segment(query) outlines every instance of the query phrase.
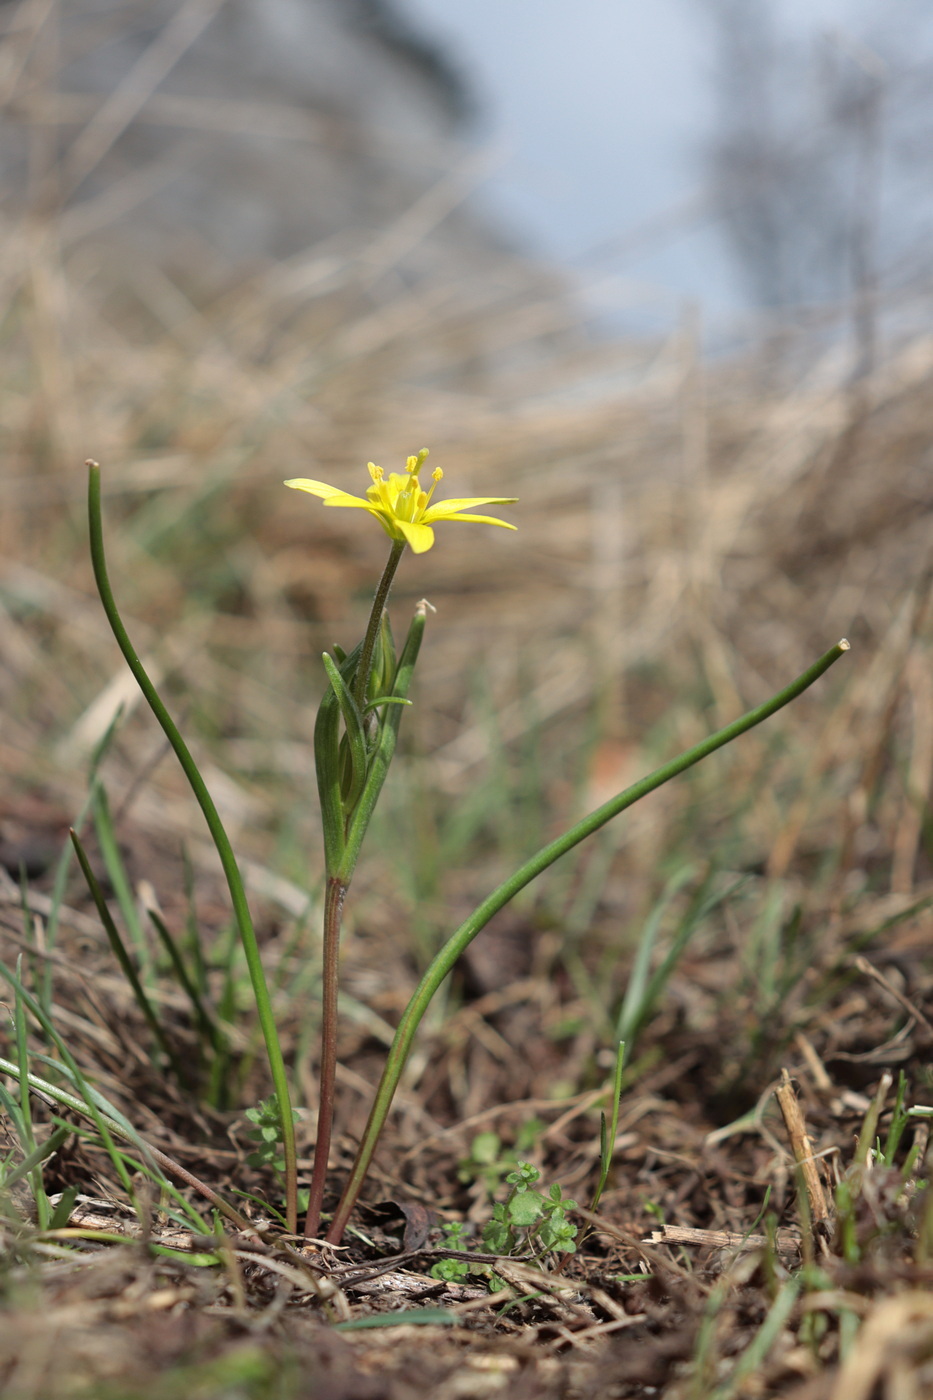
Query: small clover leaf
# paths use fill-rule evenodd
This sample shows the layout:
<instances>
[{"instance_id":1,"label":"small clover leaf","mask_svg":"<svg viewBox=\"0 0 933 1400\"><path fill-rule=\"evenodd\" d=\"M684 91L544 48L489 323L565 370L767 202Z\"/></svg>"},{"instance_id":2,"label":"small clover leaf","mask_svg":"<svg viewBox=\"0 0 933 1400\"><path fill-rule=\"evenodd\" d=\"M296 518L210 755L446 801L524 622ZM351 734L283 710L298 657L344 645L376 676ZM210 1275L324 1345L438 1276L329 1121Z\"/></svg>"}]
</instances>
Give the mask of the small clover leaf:
<instances>
[{"instance_id":1,"label":"small clover leaf","mask_svg":"<svg viewBox=\"0 0 933 1400\"><path fill-rule=\"evenodd\" d=\"M443 1259L433 1265L430 1272L433 1278L450 1282L460 1281L468 1275L471 1266L465 1261L450 1259Z\"/></svg>"},{"instance_id":2,"label":"small clover leaf","mask_svg":"<svg viewBox=\"0 0 933 1400\"><path fill-rule=\"evenodd\" d=\"M483 1243L487 1252L497 1254L506 1254L512 1249L514 1238L507 1219L503 1217L506 1209L502 1206L497 1206L495 1210L502 1213L500 1217L495 1214L493 1219L487 1222L482 1233Z\"/></svg>"},{"instance_id":3,"label":"small clover leaf","mask_svg":"<svg viewBox=\"0 0 933 1400\"><path fill-rule=\"evenodd\" d=\"M575 1240L578 1229L566 1217L562 1210L555 1210L542 1223L538 1232L538 1238L545 1249L563 1253L574 1253L576 1249Z\"/></svg>"},{"instance_id":4,"label":"small clover leaf","mask_svg":"<svg viewBox=\"0 0 933 1400\"><path fill-rule=\"evenodd\" d=\"M458 1221L444 1222L441 1227L441 1231L444 1238L444 1243L447 1248L458 1249L463 1247L466 1228L462 1222Z\"/></svg>"},{"instance_id":5,"label":"small clover leaf","mask_svg":"<svg viewBox=\"0 0 933 1400\"><path fill-rule=\"evenodd\" d=\"M523 1192L539 1180L540 1176L538 1169L526 1162L519 1160L514 1171L510 1172L505 1178L506 1182L512 1186L515 1193Z\"/></svg>"},{"instance_id":6,"label":"small clover leaf","mask_svg":"<svg viewBox=\"0 0 933 1400\"><path fill-rule=\"evenodd\" d=\"M533 1226L541 1217L544 1211L544 1202L539 1193L522 1188L508 1203L508 1211L510 1223L514 1228L527 1229Z\"/></svg>"}]
</instances>

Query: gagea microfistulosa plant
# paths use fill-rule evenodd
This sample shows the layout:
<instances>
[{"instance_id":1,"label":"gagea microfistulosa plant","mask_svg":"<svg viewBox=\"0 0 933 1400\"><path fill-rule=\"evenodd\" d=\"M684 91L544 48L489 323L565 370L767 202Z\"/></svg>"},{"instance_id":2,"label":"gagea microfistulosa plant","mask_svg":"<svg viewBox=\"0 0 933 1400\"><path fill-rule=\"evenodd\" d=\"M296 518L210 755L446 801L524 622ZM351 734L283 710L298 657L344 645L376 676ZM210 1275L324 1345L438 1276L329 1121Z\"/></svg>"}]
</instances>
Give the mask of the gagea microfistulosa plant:
<instances>
[{"instance_id":1,"label":"gagea microfistulosa plant","mask_svg":"<svg viewBox=\"0 0 933 1400\"><path fill-rule=\"evenodd\" d=\"M330 685L319 712L315 732L315 760L321 805L327 882L324 913L322 1035L318 1129L305 1235L316 1235L319 1225L332 1127L337 1034L338 954L342 910L364 835L392 760L399 724L424 631L426 607L419 604L400 657L396 659L385 606L394 577L406 545L419 555L434 544L433 524L444 520L477 521L515 528L491 517L468 514L476 506L513 503L514 498L465 498L429 504L443 473L436 468L430 490L422 490L418 474L428 454L427 449L407 459L405 477L393 472L386 481L382 468L368 464L372 483L363 499L314 480L294 479L284 484L323 498L326 506L360 508L377 518L391 541L390 554L378 586L363 643L350 654L323 658Z\"/></svg>"},{"instance_id":2,"label":"gagea microfistulosa plant","mask_svg":"<svg viewBox=\"0 0 933 1400\"><path fill-rule=\"evenodd\" d=\"M390 541L389 556L377 588L364 638L349 652L336 648L322 659L328 684L314 726L314 753L322 816L325 874L320 1082L316 1141L305 1231L308 1238L319 1235L334 1114L338 997L338 955L344 906L368 826L390 767L426 624L427 604L417 606L400 651L396 653L386 607L392 583L406 549L419 556L435 545L434 527L445 522L476 522L514 529L513 524L476 512L476 508L514 504L514 498L475 497L433 501L443 472L435 470L427 491L420 481L428 451L409 457L404 472L385 475L380 467L369 464L371 483L362 497L312 479L293 479L284 484L322 499L324 506L359 509L375 518ZM546 844L488 896L446 941L427 968L400 1019L351 1173L328 1229L327 1239L339 1243L361 1190L416 1033L431 1000L467 946L502 907L561 856L647 794L768 718L808 688L849 648L842 640L778 694L609 800L561 836ZM280 1137L286 1226L293 1233L297 1230L298 1190L294 1119L287 1070L278 1037L262 961L237 860L206 785L180 733L142 665L123 624L110 585L104 551L99 466L89 462L89 517L92 560L99 594L112 629L125 658L177 756L206 819L225 874L265 1046L275 1098L263 1106L261 1128L264 1138ZM602 1153L604 1183L612 1139Z\"/></svg>"}]
</instances>

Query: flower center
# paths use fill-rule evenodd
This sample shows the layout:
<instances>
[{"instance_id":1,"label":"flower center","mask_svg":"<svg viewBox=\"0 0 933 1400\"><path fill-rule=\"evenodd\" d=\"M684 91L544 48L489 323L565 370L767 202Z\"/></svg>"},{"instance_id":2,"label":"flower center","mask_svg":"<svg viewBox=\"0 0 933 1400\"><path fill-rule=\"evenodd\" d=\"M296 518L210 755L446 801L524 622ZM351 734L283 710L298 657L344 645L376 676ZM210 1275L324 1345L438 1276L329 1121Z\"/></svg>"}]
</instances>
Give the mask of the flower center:
<instances>
[{"instance_id":1,"label":"flower center","mask_svg":"<svg viewBox=\"0 0 933 1400\"><path fill-rule=\"evenodd\" d=\"M436 468L432 474L432 487L426 492L421 488L419 472L429 452L423 448L417 455L409 456L406 462L407 479L392 472L387 483L382 467L369 463L369 471L373 484L367 491L367 497L389 517L411 523L417 523L423 515L438 483L443 477L442 469Z\"/></svg>"}]
</instances>

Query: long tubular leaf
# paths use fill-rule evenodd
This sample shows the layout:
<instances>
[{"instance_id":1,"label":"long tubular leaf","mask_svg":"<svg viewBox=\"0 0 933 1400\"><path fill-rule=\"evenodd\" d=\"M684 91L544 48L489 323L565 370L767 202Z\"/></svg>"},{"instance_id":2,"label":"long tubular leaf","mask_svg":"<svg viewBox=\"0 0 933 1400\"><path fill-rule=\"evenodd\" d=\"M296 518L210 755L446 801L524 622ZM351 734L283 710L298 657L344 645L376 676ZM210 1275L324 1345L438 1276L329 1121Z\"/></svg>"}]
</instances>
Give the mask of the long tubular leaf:
<instances>
[{"instance_id":1,"label":"long tubular leaf","mask_svg":"<svg viewBox=\"0 0 933 1400\"><path fill-rule=\"evenodd\" d=\"M286 1216L290 1232L297 1229L297 1159L294 1124L285 1067L257 939L240 871L230 842L215 805L190 752L137 655L119 613L109 580L103 541L99 464L88 462L88 509L91 557L98 592L113 634L153 713L174 750L204 816L226 878L251 981L254 999L265 1043L270 1072L281 1115L286 1188Z\"/></svg>"},{"instance_id":2,"label":"long tubular leaf","mask_svg":"<svg viewBox=\"0 0 933 1400\"><path fill-rule=\"evenodd\" d=\"M560 837L546 845L487 897L443 946L426 971L403 1014L385 1066L354 1166L328 1235L330 1242L339 1242L361 1188L413 1042L414 1036L431 1000L468 945L502 907L561 856L639 800L765 720L799 696L824 674L850 647L844 638L784 689L768 700L609 800Z\"/></svg>"}]
</instances>

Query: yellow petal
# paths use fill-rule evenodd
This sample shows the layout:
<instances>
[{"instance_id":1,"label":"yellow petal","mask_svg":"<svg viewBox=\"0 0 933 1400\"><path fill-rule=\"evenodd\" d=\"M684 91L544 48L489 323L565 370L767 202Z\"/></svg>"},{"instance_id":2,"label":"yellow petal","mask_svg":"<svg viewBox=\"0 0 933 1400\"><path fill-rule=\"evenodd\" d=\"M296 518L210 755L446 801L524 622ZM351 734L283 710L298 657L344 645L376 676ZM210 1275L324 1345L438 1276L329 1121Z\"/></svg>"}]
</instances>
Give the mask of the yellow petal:
<instances>
[{"instance_id":1,"label":"yellow petal","mask_svg":"<svg viewBox=\"0 0 933 1400\"><path fill-rule=\"evenodd\" d=\"M285 481L286 486L304 491L322 498L344 494L340 489L322 482L308 479L299 478Z\"/></svg>"},{"instance_id":2,"label":"yellow petal","mask_svg":"<svg viewBox=\"0 0 933 1400\"><path fill-rule=\"evenodd\" d=\"M453 512L449 514L445 513L441 516L440 520L487 523L514 530L518 527L493 517L468 513ZM431 524L439 523L438 518L432 518Z\"/></svg>"},{"instance_id":3,"label":"yellow petal","mask_svg":"<svg viewBox=\"0 0 933 1400\"><path fill-rule=\"evenodd\" d=\"M381 508L374 507L372 503L364 498L357 497L348 493L335 491L333 495L328 496L324 501L325 506L362 508L374 512L378 509L381 514Z\"/></svg>"},{"instance_id":4,"label":"yellow petal","mask_svg":"<svg viewBox=\"0 0 933 1400\"><path fill-rule=\"evenodd\" d=\"M492 504L515 504L518 498L451 498L431 504L425 513L425 520L432 519L445 518L465 510L469 510L475 507Z\"/></svg>"},{"instance_id":5,"label":"yellow petal","mask_svg":"<svg viewBox=\"0 0 933 1400\"><path fill-rule=\"evenodd\" d=\"M395 518L392 523L402 534L414 553L419 554L428 551L434 544L434 531L422 523L414 523Z\"/></svg>"}]
</instances>

